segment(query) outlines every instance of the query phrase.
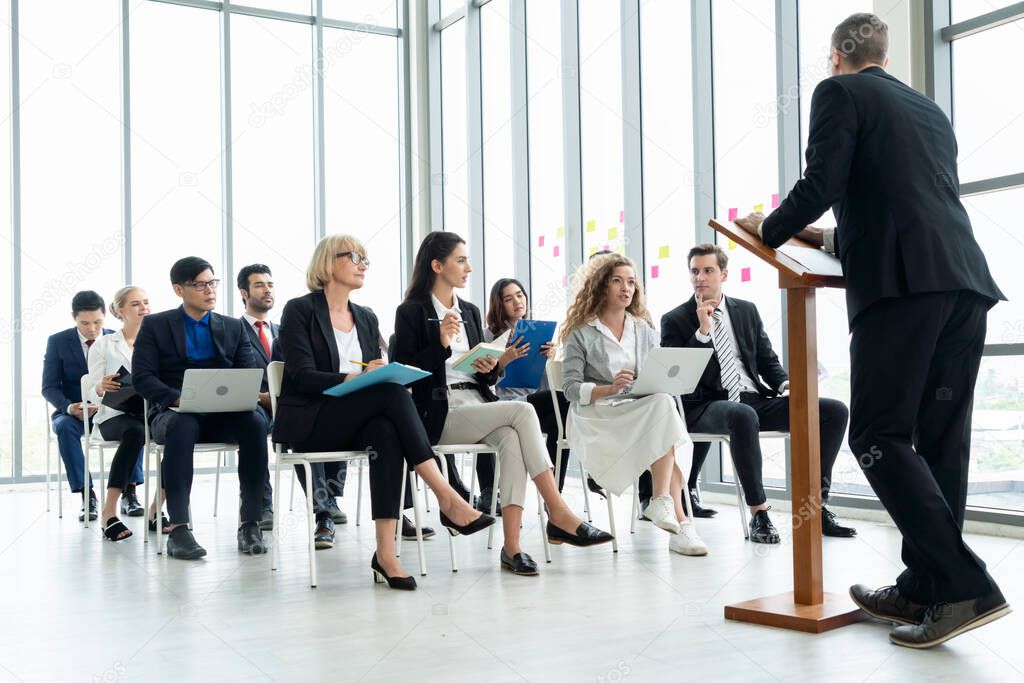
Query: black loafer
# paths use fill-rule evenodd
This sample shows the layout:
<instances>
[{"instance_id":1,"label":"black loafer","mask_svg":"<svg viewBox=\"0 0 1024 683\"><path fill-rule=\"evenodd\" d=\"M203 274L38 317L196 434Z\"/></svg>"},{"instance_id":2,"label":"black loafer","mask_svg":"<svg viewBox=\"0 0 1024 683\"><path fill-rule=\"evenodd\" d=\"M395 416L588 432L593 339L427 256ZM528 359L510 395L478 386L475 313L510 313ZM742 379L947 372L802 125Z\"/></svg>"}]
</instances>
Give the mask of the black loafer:
<instances>
[{"instance_id":1,"label":"black loafer","mask_svg":"<svg viewBox=\"0 0 1024 683\"><path fill-rule=\"evenodd\" d=\"M928 608L920 624L896 626L890 634L890 641L897 645L918 649L928 649L973 629L989 623L1009 614L1011 609L998 589L986 595L972 599L951 603L939 603Z\"/></svg>"},{"instance_id":2,"label":"black loafer","mask_svg":"<svg viewBox=\"0 0 1024 683\"><path fill-rule=\"evenodd\" d=\"M611 542L614 538L610 533L600 530L586 522L581 523L574 534L564 531L548 521L546 531L548 542L552 544L567 544L579 547L585 547Z\"/></svg>"},{"instance_id":3,"label":"black loafer","mask_svg":"<svg viewBox=\"0 0 1024 683\"><path fill-rule=\"evenodd\" d=\"M274 515L272 507L264 507L261 512L261 515L259 523L259 528L264 531L273 529L273 519Z\"/></svg>"},{"instance_id":4,"label":"black loafer","mask_svg":"<svg viewBox=\"0 0 1024 683\"><path fill-rule=\"evenodd\" d=\"M905 598L895 585L887 586L874 590L863 584L857 584L850 587L849 594L854 603L862 610L876 619L902 625L912 625L921 623L927 609L926 605L915 603Z\"/></svg>"},{"instance_id":5,"label":"black loafer","mask_svg":"<svg viewBox=\"0 0 1024 683\"><path fill-rule=\"evenodd\" d=\"M90 497L89 504L89 520L93 521L97 520L99 515L98 504L98 500L94 497ZM85 518L84 509L84 505L78 518L80 522L83 522Z\"/></svg>"},{"instance_id":6,"label":"black loafer","mask_svg":"<svg viewBox=\"0 0 1024 683\"><path fill-rule=\"evenodd\" d=\"M834 513L822 506L822 532L824 536L842 538L848 538L855 537L857 533L855 528L844 526L839 523Z\"/></svg>"},{"instance_id":7,"label":"black loafer","mask_svg":"<svg viewBox=\"0 0 1024 683\"><path fill-rule=\"evenodd\" d=\"M702 505L696 489L691 489L689 493L693 517L702 518L711 518L717 515L717 510L704 507Z\"/></svg>"},{"instance_id":8,"label":"black loafer","mask_svg":"<svg viewBox=\"0 0 1024 683\"><path fill-rule=\"evenodd\" d=\"M752 517L750 523L750 535L749 540L754 543L771 544L778 544L781 540L777 531L770 519L767 510L758 510Z\"/></svg>"},{"instance_id":9,"label":"black loafer","mask_svg":"<svg viewBox=\"0 0 1024 683\"><path fill-rule=\"evenodd\" d=\"M122 494L120 502L120 511L130 517L140 517L145 515L144 507L141 504L134 489L126 489Z\"/></svg>"},{"instance_id":10,"label":"black loafer","mask_svg":"<svg viewBox=\"0 0 1024 683\"><path fill-rule=\"evenodd\" d=\"M479 496L475 498L474 505L475 509L486 514L490 514L492 501L492 496L495 495L492 488L487 488L482 490ZM501 500L499 491L495 509L495 516L501 516Z\"/></svg>"},{"instance_id":11,"label":"black loafer","mask_svg":"<svg viewBox=\"0 0 1024 683\"><path fill-rule=\"evenodd\" d=\"M500 553L500 560L501 568L510 571L514 574L524 576L535 576L539 574L538 567L535 561L527 554L523 552L518 553L510 557L502 546Z\"/></svg>"},{"instance_id":12,"label":"black loafer","mask_svg":"<svg viewBox=\"0 0 1024 683\"><path fill-rule=\"evenodd\" d=\"M335 535L335 525L329 511L321 511L316 514L316 519L317 525L314 534L314 545L317 550L333 548Z\"/></svg>"},{"instance_id":13,"label":"black loafer","mask_svg":"<svg viewBox=\"0 0 1024 683\"><path fill-rule=\"evenodd\" d=\"M265 553L266 549L261 531L257 522L243 522L238 530L237 536L238 550L243 553L254 555Z\"/></svg>"},{"instance_id":14,"label":"black loafer","mask_svg":"<svg viewBox=\"0 0 1024 683\"><path fill-rule=\"evenodd\" d=\"M168 556L180 559L191 560L195 560L204 557L208 552L198 544L190 530L184 524L174 528L170 533L167 540L167 552Z\"/></svg>"},{"instance_id":15,"label":"black loafer","mask_svg":"<svg viewBox=\"0 0 1024 683\"><path fill-rule=\"evenodd\" d=\"M414 524L407 516L403 515L402 518L402 538L405 540L416 540L416 529ZM429 527L424 526L421 528L422 538L427 539L435 536L435 531Z\"/></svg>"}]
</instances>

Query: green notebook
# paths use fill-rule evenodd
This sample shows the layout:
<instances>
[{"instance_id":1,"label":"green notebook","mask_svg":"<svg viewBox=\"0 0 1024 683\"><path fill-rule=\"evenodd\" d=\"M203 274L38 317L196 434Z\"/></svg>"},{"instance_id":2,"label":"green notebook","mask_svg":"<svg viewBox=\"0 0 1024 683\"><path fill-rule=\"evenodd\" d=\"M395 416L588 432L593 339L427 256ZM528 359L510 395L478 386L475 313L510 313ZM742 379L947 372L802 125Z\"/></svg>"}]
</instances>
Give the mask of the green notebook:
<instances>
[{"instance_id":1,"label":"green notebook","mask_svg":"<svg viewBox=\"0 0 1024 683\"><path fill-rule=\"evenodd\" d=\"M511 329L491 342L483 342L478 344L468 351L457 358L453 362L453 369L461 372L472 373L476 372L472 366L473 363L476 359L489 356L496 359L502 355L506 349Z\"/></svg>"}]
</instances>

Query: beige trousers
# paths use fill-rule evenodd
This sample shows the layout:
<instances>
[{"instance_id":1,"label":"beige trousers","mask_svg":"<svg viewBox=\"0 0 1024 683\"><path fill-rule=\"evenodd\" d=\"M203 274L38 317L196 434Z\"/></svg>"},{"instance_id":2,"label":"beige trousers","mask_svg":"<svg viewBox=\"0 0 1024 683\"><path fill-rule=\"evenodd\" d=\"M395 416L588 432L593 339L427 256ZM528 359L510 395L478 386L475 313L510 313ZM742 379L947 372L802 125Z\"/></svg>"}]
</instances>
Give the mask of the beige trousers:
<instances>
[{"instance_id":1,"label":"beige trousers","mask_svg":"<svg viewBox=\"0 0 1024 683\"><path fill-rule=\"evenodd\" d=\"M475 390L454 390L449 393L449 411L438 445L485 443L496 449L499 472L499 486L503 505L525 506L527 480L535 478L551 467L539 423L533 407L526 402L512 401L485 402Z\"/></svg>"}]
</instances>

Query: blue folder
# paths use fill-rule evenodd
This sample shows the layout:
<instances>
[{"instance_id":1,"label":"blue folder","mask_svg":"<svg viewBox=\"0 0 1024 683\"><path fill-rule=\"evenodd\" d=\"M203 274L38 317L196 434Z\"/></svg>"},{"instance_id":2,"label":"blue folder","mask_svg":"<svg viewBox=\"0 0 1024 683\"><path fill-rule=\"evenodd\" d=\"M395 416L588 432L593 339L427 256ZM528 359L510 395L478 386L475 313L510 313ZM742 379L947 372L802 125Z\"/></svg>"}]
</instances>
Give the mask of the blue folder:
<instances>
[{"instance_id":1,"label":"blue folder","mask_svg":"<svg viewBox=\"0 0 1024 683\"><path fill-rule=\"evenodd\" d=\"M553 321L541 321L520 319L517 323L515 328L509 338L509 343L513 344L519 337L530 344L530 349L527 355L511 362L506 366L504 376L497 386L507 388L527 388L536 389L540 387L547 359L541 353L541 346L551 341L553 337L557 323Z\"/></svg>"},{"instance_id":2,"label":"blue folder","mask_svg":"<svg viewBox=\"0 0 1024 683\"><path fill-rule=\"evenodd\" d=\"M351 380L343 382L323 391L326 396L340 397L374 385L388 382L403 385L407 385L419 380L431 376L429 372L399 363L392 362L384 367L362 374Z\"/></svg>"}]
</instances>

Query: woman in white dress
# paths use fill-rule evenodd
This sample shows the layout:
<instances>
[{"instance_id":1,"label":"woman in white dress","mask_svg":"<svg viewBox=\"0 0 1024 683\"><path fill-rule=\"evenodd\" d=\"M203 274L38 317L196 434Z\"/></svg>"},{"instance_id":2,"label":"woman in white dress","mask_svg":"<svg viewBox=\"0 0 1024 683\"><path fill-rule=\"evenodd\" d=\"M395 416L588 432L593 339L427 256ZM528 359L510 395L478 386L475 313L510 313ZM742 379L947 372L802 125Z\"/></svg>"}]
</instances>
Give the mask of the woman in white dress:
<instances>
[{"instance_id":1,"label":"woman in white dress","mask_svg":"<svg viewBox=\"0 0 1024 683\"><path fill-rule=\"evenodd\" d=\"M681 496L686 478L676 462L676 452L692 443L671 395L656 394L637 399L615 399L630 388L648 351L658 344L632 260L615 253L592 259L581 272L580 288L568 310L560 336L563 347L564 394L571 403L567 433L573 451L598 483L619 496L626 491L645 470L651 470L654 494L645 514L660 528L671 533L670 550L687 555L706 555L707 549L684 510Z\"/></svg>"}]
</instances>

